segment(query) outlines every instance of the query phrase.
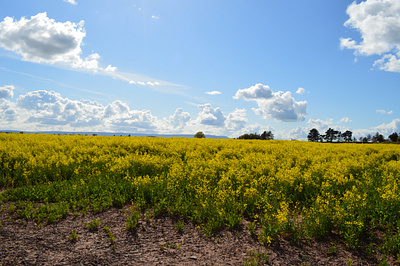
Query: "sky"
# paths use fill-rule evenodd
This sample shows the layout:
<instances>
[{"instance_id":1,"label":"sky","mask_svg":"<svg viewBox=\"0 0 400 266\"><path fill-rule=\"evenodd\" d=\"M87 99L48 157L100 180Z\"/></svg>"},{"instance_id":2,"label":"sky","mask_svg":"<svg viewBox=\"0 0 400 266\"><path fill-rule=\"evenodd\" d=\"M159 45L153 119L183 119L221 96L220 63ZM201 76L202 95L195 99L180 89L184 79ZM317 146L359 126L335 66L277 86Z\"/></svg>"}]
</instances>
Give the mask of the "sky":
<instances>
[{"instance_id":1,"label":"sky","mask_svg":"<svg viewBox=\"0 0 400 266\"><path fill-rule=\"evenodd\" d=\"M400 0L339 1L335 0L258 0L250 1L206 0L200 1L180 0L14 0L0 2L0 130L115 132L159 134L194 134L200 130L207 135L237 137L245 133L260 133L271 130L276 139L291 139L306 140L309 129L316 128L323 134L329 127L342 131L350 130L357 138L378 132L386 136L400 131Z\"/></svg>"}]
</instances>

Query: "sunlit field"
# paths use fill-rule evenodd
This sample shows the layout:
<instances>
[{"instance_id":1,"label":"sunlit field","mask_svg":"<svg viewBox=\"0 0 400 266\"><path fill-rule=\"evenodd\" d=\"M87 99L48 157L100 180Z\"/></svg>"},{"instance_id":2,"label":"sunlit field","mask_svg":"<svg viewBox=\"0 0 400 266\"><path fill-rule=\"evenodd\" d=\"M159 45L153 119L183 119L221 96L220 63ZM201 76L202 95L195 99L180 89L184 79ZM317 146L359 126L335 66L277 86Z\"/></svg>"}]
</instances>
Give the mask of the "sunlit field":
<instances>
[{"instance_id":1,"label":"sunlit field","mask_svg":"<svg viewBox=\"0 0 400 266\"><path fill-rule=\"evenodd\" d=\"M270 247L279 236L290 237L293 241L327 236L335 232L350 249L379 249L382 253L400 256L400 185L400 145L388 144L337 144L290 141L273 141L247 140L129 137L74 136L31 134L9 134L1 133L0 138L0 205L9 212L9 218L24 222L33 220L41 226L50 223L55 223L69 215L81 215L90 212L100 212L111 207L130 206L125 225L127 230L134 230L138 220L149 216L168 215L192 222L208 237L223 228L240 228L247 221L245 228L263 244ZM374 232L384 233L383 243L373 243Z\"/></svg>"}]
</instances>

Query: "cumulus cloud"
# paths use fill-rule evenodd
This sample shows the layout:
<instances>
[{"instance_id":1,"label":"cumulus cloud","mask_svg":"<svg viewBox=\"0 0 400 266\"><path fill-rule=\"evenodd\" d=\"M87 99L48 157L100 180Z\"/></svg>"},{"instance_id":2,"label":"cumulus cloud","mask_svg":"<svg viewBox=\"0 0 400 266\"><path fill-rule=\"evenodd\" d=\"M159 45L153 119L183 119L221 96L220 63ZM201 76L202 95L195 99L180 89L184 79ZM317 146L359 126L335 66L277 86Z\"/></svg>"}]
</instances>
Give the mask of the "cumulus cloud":
<instances>
[{"instance_id":1,"label":"cumulus cloud","mask_svg":"<svg viewBox=\"0 0 400 266\"><path fill-rule=\"evenodd\" d=\"M391 121L390 123L386 124L384 123L378 126L373 128L374 129L379 132L386 135L389 135L395 132L400 132L400 118L399 118Z\"/></svg>"},{"instance_id":2,"label":"cumulus cloud","mask_svg":"<svg viewBox=\"0 0 400 266\"><path fill-rule=\"evenodd\" d=\"M157 122L158 122L157 118L152 115L150 110L141 110L143 111L135 110L129 110L129 112L114 117L110 122L114 130L131 130L140 131L153 130L157 129Z\"/></svg>"},{"instance_id":3,"label":"cumulus cloud","mask_svg":"<svg viewBox=\"0 0 400 266\"><path fill-rule=\"evenodd\" d=\"M267 85L259 84L255 85L245 89L239 89L233 98L236 99L242 99L248 101L255 101L259 108L253 108L253 110L256 114L261 115L266 119L273 118L277 121L287 122L304 121L307 114L306 111L307 106L307 102L303 101L297 102L292 96L290 92L281 92L283 91L273 92Z\"/></svg>"},{"instance_id":4,"label":"cumulus cloud","mask_svg":"<svg viewBox=\"0 0 400 266\"><path fill-rule=\"evenodd\" d=\"M307 140L308 132L309 134L309 129L305 127L299 127L299 126L295 128L290 130L289 132L284 130L279 132L276 132L275 136L279 138L286 139L300 140L302 141Z\"/></svg>"},{"instance_id":5,"label":"cumulus cloud","mask_svg":"<svg viewBox=\"0 0 400 266\"><path fill-rule=\"evenodd\" d=\"M5 49L21 55L23 60L38 63L45 63L52 64L59 63L67 65L74 68L79 68L95 70L99 69L98 62L101 57L97 54L92 54L85 58L81 57L82 50L81 48L83 39L86 35L84 28L84 21L83 20L78 23L74 23L69 21L61 23L47 17L47 13L43 12L31 17L30 19L23 18L15 21L10 17L6 17L0 24L0 45Z\"/></svg>"},{"instance_id":6,"label":"cumulus cloud","mask_svg":"<svg viewBox=\"0 0 400 266\"><path fill-rule=\"evenodd\" d=\"M296 92L296 93L301 95L305 93L306 91L304 88L300 87L299 87L297 91Z\"/></svg>"},{"instance_id":7,"label":"cumulus cloud","mask_svg":"<svg viewBox=\"0 0 400 266\"><path fill-rule=\"evenodd\" d=\"M223 94L219 91L209 91L211 92L206 92L206 94L213 95L218 95Z\"/></svg>"},{"instance_id":8,"label":"cumulus cloud","mask_svg":"<svg viewBox=\"0 0 400 266\"><path fill-rule=\"evenodd\" d=\"M236 99L243 99L247 101L265 99L270 99L273 97L273 93L269 86L268 85L264 85L260 83L245 89L240 89L238 90L233 98Z\"/></svg>"},{"instance_id":9,"label":"cumulus cloud","mask_svg":"<svg viewBox=\"0 0 400 266\"><path fill-rule=\"evenodd\" d=\"M65 0L63 1L69 3L73 5L77 5L77 4L76 0Z\"/></svg>"},{"instance_id":10,"label":"cumulus cloud","mask_svg":"<svg viewBox=\"0 0 400 266\"><path fill-rule=\"evenodd\" d=\"M348 6L347 11L349 18L344 25L347 27L355 29L361 34L362 41L358 42L350 38L341 38L340 42L341 48L345 48L355 50L355 55L384 55L373 64L383 70L395 72L400 72L400 2L397 0L366 0L358 4L355 2Z\"/></svg>"},{"instance_id":11,"label":"cumulus cloud","mask_svg":"<svg viewBox=\"0 0 400 266\"><path fill-rule=\"evenodd\" d=\"M71 100L67 98L63 98L60 94L52 91L39 90L22 95L17 99L16 107L23 111L25 115L25 120L20 122L26 125L34 125L38 127L47 128L62 126L66 129L71 128L77 128L81 130L100 131L137 131L152 130L157 128L161 122L151 114L150 110L131 110L127 104L117 100L105 106L93 101L85 100Z\"/></svg>"},{"instance_id":12,"label":"cumulus cloud","mask_svg":"<svg viewBox=\"0 0 400 266\"><path fill-rule=\"evenodd\" d=\"M349 123L353 121L347 117L343 117L339 122L345 123Z\"/></svg>"},{"instance_id":13,"label":"cumulus cloud","mask_svg":"<svg viewBox=\"0 0 400 266\"><path fill-rule=\"evenodd\" d=\"M261 134L264 131L271 131L274 133L275 133L275 129L273 127L269 126L261 126L260 124L256 123L252 124L247 124L242 128L238 130L232 131L230 132L232 132L229 136L229 137L236 138L244 134L255 133Z\"/></svg>"},{"instance_id":14,"label":"cumulus cloud","mask_svg":"<svg viewBox=\"0 0 400 266\"><path fill-rule=\"evenodd\" d=\"M189 113L184 111L182 108L177 108L174 114L174 115L169 116L169 122L168 124L173 131L179 131L183 129L189 121L191 117Z\"/></svg>"},{"instance_id":15,"label":"cumulus cloud","mask_svg":"<svg viewBox=\"0 0 400 266\"><path fill-rule=\"evenodd\" d=\"M83 131L94 132L98 131L164 133L182 133L191 134L198 131L203 131L207 134L222 135L236 134L247 128L251 129L247 124L246 109L236 109L225 116L220 107L213 107L209 104L197 105L200 110L194 120L190 113L186 112L181 108L177 108L173 114L160 119L153 115L150 110L135 110L130 108L128 104L120 100L116 100L108 104L104 105L88 100L72 100L64 97L59 93L53 91L39 90L20 95L14 103L0 96L0 127L11 130L44 131L58 130L63 131ZM0 94L11 96L13 88L5 86L4 94L0 89Z\"/></svg>"},{"instance_id":16,"label":"cumulus cloud","mask_svg":"<svg viewBox=\"0 0 400 266\"><path fill-rule=\"evenodd\" d=\"M226 118L223 114L222 110L219 107L215 108L212 107L211 104L205 104L203 105L198 105L200 112L199 112L197 120L198 120L200 124L212 126L221 126L225 123Z\"/></svg>"},{"instance_id":17,"label":"cumulus cloud","mask_svg":"<svg viewBox=\"0 0 400 266\"><path fill-rule=\"evenodd\" d=\"M230 113L226 118L225 125L226 123L226 129L230 131L236 131L240 130L245 127L248 121L247 117L246 116L246 109L238 109L236 108L234 112Z\"/></svg>"},{"instance_id":18,"label":"cumulus cloud","mask_svg":"<svg viewBox=\"0 0 400 266\"><path fill-rule=\"evenodd\" d=\"M323 119L309 119L309 121L307 122L310 126L308 127L313 128L315 128L320 131L324 131L327 130L330 125L333 124L333 119L321 120Z\"/></svg>"},{"instance_id":19,"label":"cumulus cloud","mask_svg":"<svg viewBox=\"0 0 400 266\"><path fill-rule=\"evenodd\" d=\"M0 98L0 126L4 129L17 129L12 127L15 121L20 121L21 116L25 115L22 111L21 113L19 109L14 103L3 98Z\"/></svg>"},{"instance_id":20,"label":"cumulus cloud","mask_svg":"<svg viewBox=\"0 0 400 266\"><path fill-rule=\"evenodd\" d=\"M19 97L17 101L17 106L29 112L29 118L24 122L32 123L36 123L40 125L69 125L72 127L84 127L95 126L101 124L103 111L104 107L98 103L85 100L79 101L75 101L64 98L58 93L51 91L38 90L40 91L33 91Z\"/></svg>"},{"instance_id":21,"label":"cumulus cloud","mask_svg":"<svg viewBox=\"0 0 400 266\"><path fill-rule=\"evenodd\" d=\"M0 87L0 99L3 98L12 98L14 96L13 89L14 91L14 86L10 85L6 85L8 86Z\"/></svg>"}]
</instances>

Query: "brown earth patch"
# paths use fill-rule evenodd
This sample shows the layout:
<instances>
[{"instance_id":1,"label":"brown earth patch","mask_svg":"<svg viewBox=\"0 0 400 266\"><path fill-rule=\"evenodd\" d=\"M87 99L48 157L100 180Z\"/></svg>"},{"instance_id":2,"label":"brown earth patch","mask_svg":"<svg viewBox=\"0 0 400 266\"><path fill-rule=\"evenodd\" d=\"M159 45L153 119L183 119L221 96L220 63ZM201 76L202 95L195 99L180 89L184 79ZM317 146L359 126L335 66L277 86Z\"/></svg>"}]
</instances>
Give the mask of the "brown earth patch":
<instances>
[{"instance_id":1,"label":"brown earth patch","mask_svg":"<svg viewBox=\"0 0 400 266\"><path fill-rule=\"evenodd\" d=\"M308 241L302 240L296 243L284 238L278 239L272 246L267 249L245 229L230 230L226 229L222 230L211 237L206 237L199 228L195 228L192 224L185 222L183 231L179 232L175 227L179 220L166 216L154 218L148 222L142 217L136 231L125 230L126 216L122 209L112 208L100 213L92 213L76 216L71 215L54 224L46 224L40 227L32 220L26 223L8 218L5 208L0 211L0 265L160 265L241 265L260 254L267 253L269 258L260 265L379 265L380 255L376 253L372 256L368 256L365 252L360 252L349 249L343 244L338 236L333 234L322 239L316 239ZM84 224L95 219L100 219L101 223L97 231L90 231ZM113 244L102 228L109 227L115 239ZM76 242L69 239L74 228L79 238ZM391 257L387 265L396 265Z\"/></svg>"}]
</instances>

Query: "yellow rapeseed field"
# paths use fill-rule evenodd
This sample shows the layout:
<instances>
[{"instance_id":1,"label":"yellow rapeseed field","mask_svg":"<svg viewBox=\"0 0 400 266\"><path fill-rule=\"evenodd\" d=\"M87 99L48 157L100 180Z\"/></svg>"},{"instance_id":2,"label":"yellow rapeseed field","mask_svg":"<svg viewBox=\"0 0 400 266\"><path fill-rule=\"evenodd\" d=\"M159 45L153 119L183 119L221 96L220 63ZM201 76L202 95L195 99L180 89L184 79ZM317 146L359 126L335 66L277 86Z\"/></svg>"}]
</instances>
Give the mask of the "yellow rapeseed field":
<instances>
[{"instance_id":1,"label":"yellow rapeseed field","mask_svg":"<svg viewBox=\"0 0 400 266\"><path fill-rule=\"evenodd\" d=\"M163 213L188 219L201 228L207 236L222 227L234 228L242 226L243 218L250 222L248 228L253 233L266 245L270 244L280 235L291 235L296 239L323 236L333 231L338 232L349 247L357 248L365 242L366 232L375 229L383 230L386 235L382 248L395 255L400 254L400 186L400 145L390 144L336 144L293 141L274 141L219 139L79 136L33 134L8 134L0 133L0 202L8 206L10 214L17 219L34 219L40 222L55 222L69 214L91 211L101 211L112 206L131 204L138 210L150 210L156 215Z\"/></svg>"}]
</instances>

